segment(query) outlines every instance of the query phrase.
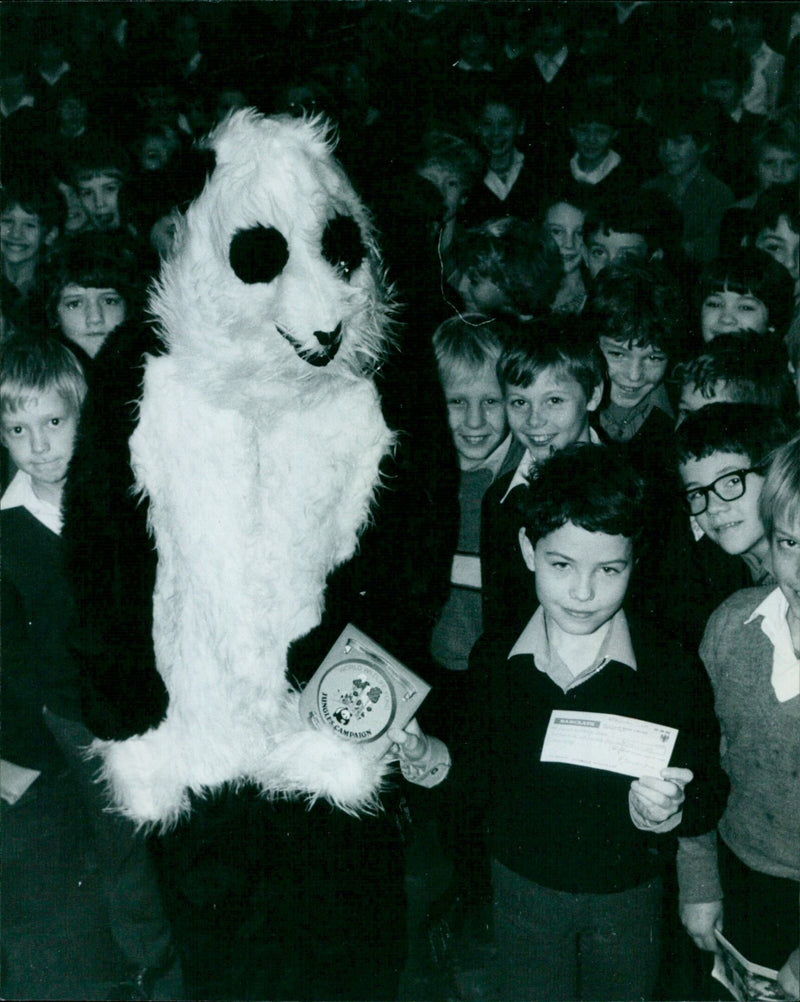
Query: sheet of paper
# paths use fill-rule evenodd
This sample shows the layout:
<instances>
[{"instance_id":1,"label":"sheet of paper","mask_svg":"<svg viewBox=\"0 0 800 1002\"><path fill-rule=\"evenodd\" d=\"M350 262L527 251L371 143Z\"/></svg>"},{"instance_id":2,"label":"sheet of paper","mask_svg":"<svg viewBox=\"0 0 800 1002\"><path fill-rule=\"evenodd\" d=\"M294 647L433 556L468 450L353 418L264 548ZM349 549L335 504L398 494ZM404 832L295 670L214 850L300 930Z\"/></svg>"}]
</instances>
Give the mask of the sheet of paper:
<instances>
[{"instance_id":1,"label":"sheet of paper","mask_svg":"<svg viewBox=\"0 0 800 1002\"><path fill-rule=\"evenodd\" d=\"M570 764L609 771L637 778L643 776L658 776L661 770L668 766L678 733L677 729L629 717L600 713L554 710L551 715L541 754L542 761Z\"/></svg>"}]
</instances>

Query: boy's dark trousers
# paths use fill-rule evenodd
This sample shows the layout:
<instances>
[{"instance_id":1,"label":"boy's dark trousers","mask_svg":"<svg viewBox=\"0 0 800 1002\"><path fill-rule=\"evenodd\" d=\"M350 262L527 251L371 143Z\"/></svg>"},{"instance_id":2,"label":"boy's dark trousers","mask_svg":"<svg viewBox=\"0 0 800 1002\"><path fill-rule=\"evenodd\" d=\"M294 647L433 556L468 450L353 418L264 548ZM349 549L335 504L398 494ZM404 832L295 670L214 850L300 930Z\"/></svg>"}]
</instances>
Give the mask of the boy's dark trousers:
<instances>
[{"instance_id":1,"label":"boy's dark trousers","mask_svg":"<svg viewBox=\"0 0 800 1002\"><path fill-rule=\"evenodd\" d=\"M96 754L88 757L83 752L95 737L81 722L62 717L44 708L44 719L69 764L84 802L94 839L94 845L102 878L111 934L129 965L131 974L147 970L159 974L155 997L180 998L184 992L179 962L171 962L172 944L171 928L163 907L156 872L145 836L129 820L107 810L108 800L102 784L97 782L100 760Z\"/></svg>"}]
</instances>

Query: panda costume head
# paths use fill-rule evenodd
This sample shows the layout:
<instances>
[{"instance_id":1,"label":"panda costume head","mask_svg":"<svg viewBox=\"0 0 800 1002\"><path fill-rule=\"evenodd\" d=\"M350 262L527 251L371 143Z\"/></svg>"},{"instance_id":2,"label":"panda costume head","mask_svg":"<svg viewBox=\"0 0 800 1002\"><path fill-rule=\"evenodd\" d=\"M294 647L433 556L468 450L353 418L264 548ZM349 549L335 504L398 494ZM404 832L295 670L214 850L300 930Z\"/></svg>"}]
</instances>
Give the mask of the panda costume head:
<instances>
[{"instance_id":1,"label":"panda costume head","mask_svg":"<svg viewBox=\"0 0 800 1002\"><path fill-rule=\"evenodd\" d=\"M259 392L251 374L262 366L268 367L276 394L297 383L320 387L332 379L359 378L383 356L387 336L387 304L380 276L378 251L368 214L333 155L333 140L325 119L267 118L247 109L230 115L201 145L213 163L208 182L179 225L174 252L164 264L151 304L169 351L184 358L189 366L225 372L224 380L236 375L244 363L246 384Z\"/></svg>"},{"instance_id":2,"label":"panda costume head","mask_svg":"<svg viewBox=\"0 0 800 1002\"><path fill-rule=\"evenodd\" d=\"M201 795L224 784L255 783L268 795L323 798L351 813L375 808L387 765L328 733L309 729L299 718L297 690L286 680L286 650L320 622L327 574L352 555L369 516L382 458L393 445L371 376L386 347L390 308L369 216L333 155L329 129L322 119L268 118L244 109L222 122L204 143L214 162L203 190L185 213L172 251L151 294L150 307L165 352L147 358L137 424L129 445L137 491L148 501L148 522L158 557L152 612L156 666L168 693L167 711L159 723L127 739L94 742L104 761L104 776L120 810L140 824L170 826L189 810L190 792Z\"/></svg>"}]
</instances>

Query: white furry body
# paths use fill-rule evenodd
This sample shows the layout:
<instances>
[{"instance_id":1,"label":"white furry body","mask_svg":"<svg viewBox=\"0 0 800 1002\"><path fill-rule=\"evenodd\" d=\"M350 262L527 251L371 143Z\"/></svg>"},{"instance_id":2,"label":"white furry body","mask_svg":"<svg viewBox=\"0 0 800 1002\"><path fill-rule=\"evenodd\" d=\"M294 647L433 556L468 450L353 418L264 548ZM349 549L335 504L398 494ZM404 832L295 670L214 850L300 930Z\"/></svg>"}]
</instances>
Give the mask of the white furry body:
<instances>
[{"instance_id":1,"label":"white furry body","mask_svg":"<svg viewBox=\"0 0 800 1002\"><path fill-rule=\"evenodd\" d=\"M189 790L201 794L224 783L255 782L268 794L324 798L349 811L374 809L386 766L329 733L311 730L299 718L296 691L286 678L286 649L321 621L326 576L354 552L377 485L379 462L392 443L372 380L364 373L364 360L379 357L384 337L386 312L366 213L331 156L319 123L273 121L247 112L233 116L211 138L218 164L201 195L189 209L179 247L165 266L150 305L161 323L168 354L147 360L139 423L130 443L136 483L149 500L149 519L159 557L153 610L156 663L170 696L166 719L145 733L120 742L95 742L104 757L106 777L119 808L140 823L169 825L189 808ZM269 283L243 284L232 272L225 255L232 233L265 223L279 227L291 250L282 274ZM320 235L331 215L345 213L359 222L369 254L347 281L319 255ZM342 346L328 365L310 366L275 327L289 328L296 343L315 351L315 335L343 324Z\"/></svg>"}]
</instances>

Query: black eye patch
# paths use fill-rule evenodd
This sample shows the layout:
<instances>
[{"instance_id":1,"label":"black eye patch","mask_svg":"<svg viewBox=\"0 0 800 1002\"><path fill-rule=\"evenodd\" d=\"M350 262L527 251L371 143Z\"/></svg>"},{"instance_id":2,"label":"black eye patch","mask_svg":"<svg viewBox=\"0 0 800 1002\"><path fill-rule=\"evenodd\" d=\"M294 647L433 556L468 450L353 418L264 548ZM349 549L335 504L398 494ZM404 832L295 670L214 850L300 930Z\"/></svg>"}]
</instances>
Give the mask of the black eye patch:
<instances>
[{"instance_id":1,"label":"black eye patch","mask_svg":"<svg viewBox=\"0 0 800 1002\"><path fill-rule=\"evenodd\" d=\"M366 254L366 249L362 240L359 228L355 220L350 217L338 215L328 223L322 236L322 252L325 259L333 266L341 268L346 276L356 269L362 262Z\"/></svg>"},{"instance_id":2,"label":"black eye patch","mask_svg":"<svg viewBox=\"0 0 800 1002\"><path fill-rule=\"evenodd\" d=\"M237 232L232 239L229 250L229 262L234 272L241 281L247 284L268 283L279 275L287 263L289 256L287 241L281 233L273 227L259 226Z\"/></svg>"}]
</instances>

